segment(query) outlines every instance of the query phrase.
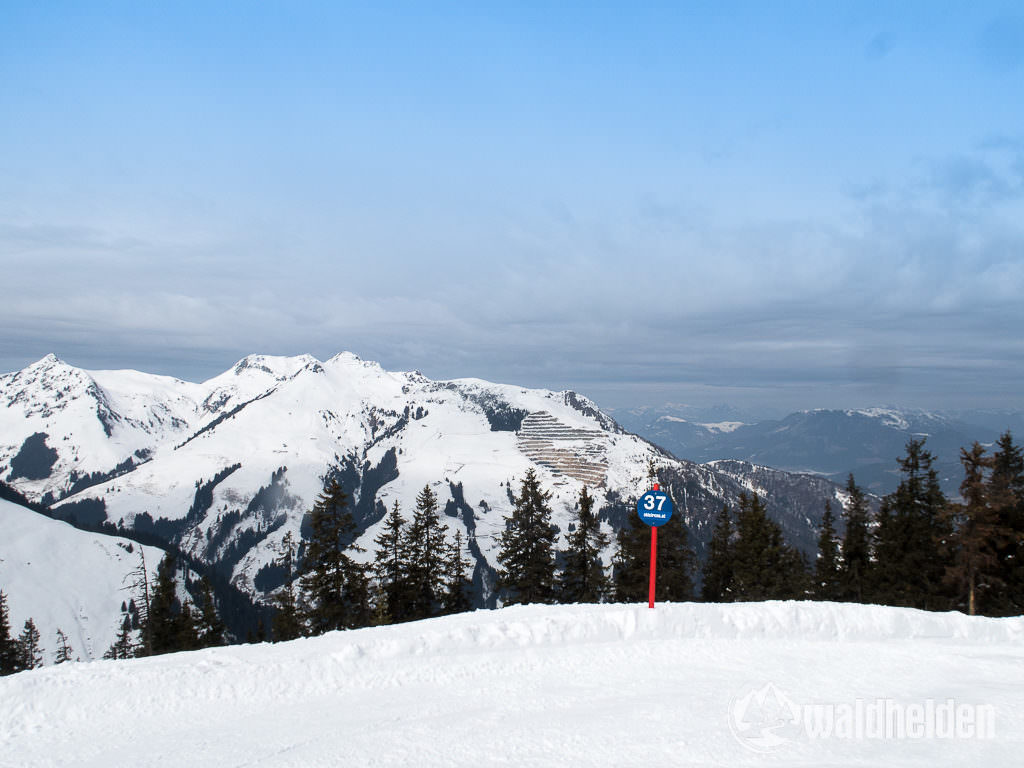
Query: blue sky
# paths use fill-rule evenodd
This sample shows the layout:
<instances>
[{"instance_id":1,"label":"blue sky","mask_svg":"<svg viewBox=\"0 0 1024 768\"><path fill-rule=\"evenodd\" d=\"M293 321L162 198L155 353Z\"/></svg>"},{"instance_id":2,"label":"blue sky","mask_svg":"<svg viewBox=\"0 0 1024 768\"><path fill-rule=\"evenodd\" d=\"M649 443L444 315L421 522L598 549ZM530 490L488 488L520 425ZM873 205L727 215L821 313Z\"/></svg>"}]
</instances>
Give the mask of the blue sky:
<instances>
[{"instance_id":1,"label":"blue sky","mask_svg":"<svg viewBox=\"0 0 1024 768\"><path fill-rule=\"evenodd\" d=\"M891 404L931 408L1021 407L1024 348L1024 11L1015 3L130 3L31 3L6 1L0 9L0 368L13 371L51 351L83 367L133 367L197 380L215 374L249 352L327 356L345 348L394 369L419 369L431 377L475 376L527 385L579 389L612 406L670 401L780 409Z\"/></svg>"}]
</instances>

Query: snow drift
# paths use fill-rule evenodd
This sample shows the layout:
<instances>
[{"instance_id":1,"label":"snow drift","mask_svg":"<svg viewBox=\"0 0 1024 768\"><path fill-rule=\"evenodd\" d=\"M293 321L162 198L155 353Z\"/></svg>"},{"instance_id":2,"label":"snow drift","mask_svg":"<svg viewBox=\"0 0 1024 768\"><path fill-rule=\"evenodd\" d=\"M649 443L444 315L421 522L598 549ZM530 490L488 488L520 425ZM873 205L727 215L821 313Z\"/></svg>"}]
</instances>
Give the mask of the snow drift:
<instances>
[{"instance_id":1,"label":"snow drift","mask_svg":"<svg viewBox=\"0 0 1024 768\"><path fill-rule=\"evenodd\" d=\"M95 662L36 670L0 680L0 765L101 766L568 765L1017 765L1024 735L1024 619L988 619L873 606L786 602L727 605L694 604L570 606L526 606L339 633L274 645L232 647L122 662ZM900 734L885 736L809 733L788 722L785 706L839 707L885 700L913 711L934 702L991 713L992 731L963 736Z\"/></svg>"}]
</instances>

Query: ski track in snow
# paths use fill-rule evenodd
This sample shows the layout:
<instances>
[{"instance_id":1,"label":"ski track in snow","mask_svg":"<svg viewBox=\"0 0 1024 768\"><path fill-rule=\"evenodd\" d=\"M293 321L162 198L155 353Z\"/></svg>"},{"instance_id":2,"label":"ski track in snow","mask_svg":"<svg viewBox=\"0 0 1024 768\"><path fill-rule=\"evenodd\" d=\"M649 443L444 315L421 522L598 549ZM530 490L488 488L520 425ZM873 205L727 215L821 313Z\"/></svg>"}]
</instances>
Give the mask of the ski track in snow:
<instances>
[{"instance_id":1,"label":"ski track in snow","mask_svg":"<svg viewBox=\"0 0 1024 768\"><path fill-rule=\"evenodd\" d=\"M882 607L820 603L772 602L729 605L681 604L671 605L527 606L340 633L275 645L239 646L121 662L103 661L47 668L0 679L0 765L5 766L495 766L736 766L759 765L840 766L1017 766L1024 740L1024 619L987 619ZM735 699L748 689L769 683L801 703L839 703L890 697L909 704L929 699L995 707L995 736L990 739L814 739L798 736L769 753L756 753L734 736L729 722Z\"/></svg>"}]
</instances>

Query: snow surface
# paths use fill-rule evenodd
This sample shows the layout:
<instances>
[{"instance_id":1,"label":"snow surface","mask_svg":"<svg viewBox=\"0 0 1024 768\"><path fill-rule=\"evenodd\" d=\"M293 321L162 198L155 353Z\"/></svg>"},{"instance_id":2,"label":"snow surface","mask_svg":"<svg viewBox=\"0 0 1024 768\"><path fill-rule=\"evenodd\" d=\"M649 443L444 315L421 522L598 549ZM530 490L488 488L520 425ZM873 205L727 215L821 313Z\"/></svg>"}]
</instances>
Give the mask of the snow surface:
<instances>
[{"instance_id":1,"label":"snow surface","mask_svg":"<svg viewBox=\"0 0 1024 768\"><path fill-rule=\"evenodd\" d=\"M745 422L735 421L720 421L722 422L708 423L703 423L699 425L712 432L721 434L734 432L740 427L745 426Z\"/></svg>"},{"instance_id":2,"label":"snow surface","mask_svg":"<svg viewBox=\"0 0 1024 768\"><path fill-rule=\"evenodd\" d=\"M570 606L527 606L340 633L275 645L241 646L127 661L62 665L0 679L0 766L295 766L675 766L1018 766L1024 741L1024 619L988 619L883 607L824 603L770 602L727 605L695 604ZM750 693L766 689L797 705L846 705L885 698L910 707L934 702L986 708L993 717L984 738L847 738L840 734L812 737L767 709L752 714Z\"/></svg>"},{"instance_id":3,"label":"snow surface","mask_svg":"<svg viewBox=\"0 0 1024 768\"><path fill-rule=\"evenodd\" d=\"M65 633L76 657L87 660L101 657L114 641L120 628L122 602L130 600L130 591L123 589L129 581L128 575L140 565L140 549L145 551L147 569L152 575L164 552L156 547L144 546L120 537L85 532L16 504L0 499L0 587L7 597L12 635L19 634L26 619L32 618L40 632L45 664L51 663L57 647L56 630L60 628Z\"/></svg>"},{"instance_id":4,"label":"snow surface","mask_svg":"<svg viewBox=\"0 0 1024 768\"><path fill-rule=\"evenodd\" d=\"M730 433L742 426L745 426L745 422L739 421L697 422L692 422L685 418L669 415L663 415L658 418L658 421L665 421L675 423L690 423L703 428L713 433Z\"/></svg>"}]
</instances>

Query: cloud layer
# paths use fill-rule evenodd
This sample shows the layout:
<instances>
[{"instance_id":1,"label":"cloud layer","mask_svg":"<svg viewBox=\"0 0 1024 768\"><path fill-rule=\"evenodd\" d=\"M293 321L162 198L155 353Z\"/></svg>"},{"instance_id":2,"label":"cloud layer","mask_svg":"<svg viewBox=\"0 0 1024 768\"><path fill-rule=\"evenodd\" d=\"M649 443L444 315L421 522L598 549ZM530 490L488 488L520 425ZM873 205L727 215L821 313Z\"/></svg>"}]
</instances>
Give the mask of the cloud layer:
<instances>
[{"instance_id":1,"label":"cloud layer","mask_svg":"<svg viewBox=\"0 0 1024 768\"><path fill-rule=\"evenodd\" d=\"M394 368L417 368L434 377L472 376L591 392L610 405L679 400L784 408L893 403L925 407L1022 406L1017 385L1024 375L1024 120L1019 63L1011 53L1019 21L977 8L925 27L910 8L789 16L701 12L690 18L642 9L628 19L595 11L582 34L579 15L519 11L480 17L466 10L437 17L297 13L293 20L255 14L243 23L183 4L168 21L139 10L113 18L93 8L81 18L43 21L26 5L0 36L0 77L15 85L0 93L0 111L20 117L0 127L0 142L14 150L0 164L0 370L14 370L52 351L83 367L135 367L197 379L216 374L247 352L330 355L345 348Z\"/></svg>"}]
</instances>

